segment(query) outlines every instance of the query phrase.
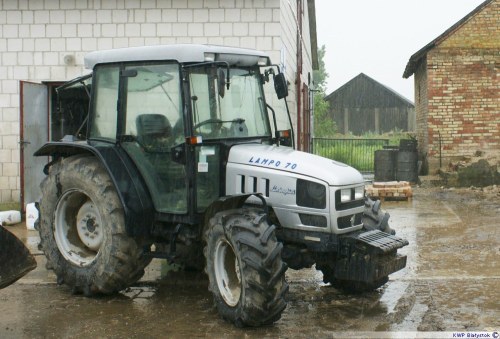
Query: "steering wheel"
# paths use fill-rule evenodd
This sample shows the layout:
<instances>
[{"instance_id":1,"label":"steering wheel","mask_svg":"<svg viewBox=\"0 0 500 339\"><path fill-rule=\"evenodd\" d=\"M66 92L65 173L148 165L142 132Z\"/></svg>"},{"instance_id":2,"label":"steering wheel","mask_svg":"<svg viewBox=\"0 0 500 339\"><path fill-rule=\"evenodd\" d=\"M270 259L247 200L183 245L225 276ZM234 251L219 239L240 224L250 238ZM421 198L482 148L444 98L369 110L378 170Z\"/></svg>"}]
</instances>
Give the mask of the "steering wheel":
<instances>
[{"instance_id":1,"label":"steering wheel","mask_svg":"<svg viewBox=\"0 0 500 339\"><path fill-rule=\"evenodd\" d=\"M205 120L198 123L199 124L194 125L194 129L197 129L205 125L210 124L221 124L224 122L220 119L216 118L211 118L206 120Z\"/></svg>"},{"instance_id":2,"label":"steering wheel","mask_svg":"<svg viewBox=\"0 0 500 339\"><path fill-rule=\"evenodd\" d=\"M224 121L220 119L216 118L211 118L206 120L202 121L194 126L194 130L198 130L200 132L199 128L205 125L212 125L211 130L206 132L202 133L202 135L206 135L204 136L214 138L220 137L223 126Z\"/></svg>"}]
</instances>

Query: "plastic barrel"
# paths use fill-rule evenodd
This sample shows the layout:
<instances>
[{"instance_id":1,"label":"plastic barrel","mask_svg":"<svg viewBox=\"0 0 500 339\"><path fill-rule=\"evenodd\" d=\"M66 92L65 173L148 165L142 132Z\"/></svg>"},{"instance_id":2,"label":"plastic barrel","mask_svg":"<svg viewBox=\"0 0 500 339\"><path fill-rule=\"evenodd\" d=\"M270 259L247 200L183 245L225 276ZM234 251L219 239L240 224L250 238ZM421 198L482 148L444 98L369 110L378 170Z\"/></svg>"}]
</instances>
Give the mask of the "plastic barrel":
<instances>
[{"instance_id":1,"label":"plastic barrel","mask_svg":"<svg viewBox=\"0 0 500 339\"><path fill-rule=\"evenodd\" d=\"M14 225L21 222L21 215L20 211L12 210L8 211L4 211L0 212L0 224L3 225Z\"/></svg>"},{"instance_id":2,"label":"plastic barrel","mask_svg":"<svg viewBox=\"0 0 500 339\"><path fill-rule=\"evenodd\" d=\"M375 151L374 176L374 181L395 181L396 158L398 151L397 149L384 149Z\"/></svg>"},{"instance_id":3,"label":"plastic barrel","mask_svg":"<svg viewBox=\"0 0 500 339\"><path fill-rule=\"evenodd\" d=\"M412 183L416 183L418 179L418 156L417 152L413 151L405 151L401 150L397 153L396 168L396 180L401 181L408 181Z\"/></svg>"},{"instance_id":4,"label":"plastic barrel","mask_svg":"<svg viewBox=\"0 0 500 339\"><path fill-rule=\"evenodd\" d=\"M30 203L26 205L26 226L28 230L35 230L35 223L39 216L38 210L35 205L35 203Z\"/></svg>"}]
</instances>

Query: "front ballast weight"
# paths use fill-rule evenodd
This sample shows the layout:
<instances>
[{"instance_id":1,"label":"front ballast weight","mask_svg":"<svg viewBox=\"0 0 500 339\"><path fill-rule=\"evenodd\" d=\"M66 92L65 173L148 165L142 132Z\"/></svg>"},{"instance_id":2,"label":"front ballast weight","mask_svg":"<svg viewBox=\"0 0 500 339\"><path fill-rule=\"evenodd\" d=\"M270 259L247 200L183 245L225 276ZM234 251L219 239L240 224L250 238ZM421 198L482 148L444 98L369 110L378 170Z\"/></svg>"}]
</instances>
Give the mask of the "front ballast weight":
<instances>
[{"instance_id":1,"label":"front ballast weight","mask_svg":"<svg viewBox=\"0 0 500 339\"><path fill-rule=\"evenodd\" d=\"M388 282L388 275L404 268L406 264L407 256L396 253L399 249L409 244L407 240L397 237L394 230L388 225L390 215L382 209L380 201L374 201L365 196L365 203L362 220L363 224L363 229L359 231L340 237L336 254L328 259L319 261L316 267L323 272L323 281L330 284L334 287L350 293L360 293L374 290Z\"/></svg>"},{"instance_id":2,"label":"front ballast weight","mask_svg":"<svg viewBox=\"0 0 500 339\"><path fill-rule=\"evenodd\" d=\"M397 250L402 247L408 245L408 241L378 230L369 231L347 236L342 238L334 273L336 280L358 282L362 282L368 285L386 280L388 275L401 269L406 266L406 256L397 254Z\"/></svg>"}]
</instances>

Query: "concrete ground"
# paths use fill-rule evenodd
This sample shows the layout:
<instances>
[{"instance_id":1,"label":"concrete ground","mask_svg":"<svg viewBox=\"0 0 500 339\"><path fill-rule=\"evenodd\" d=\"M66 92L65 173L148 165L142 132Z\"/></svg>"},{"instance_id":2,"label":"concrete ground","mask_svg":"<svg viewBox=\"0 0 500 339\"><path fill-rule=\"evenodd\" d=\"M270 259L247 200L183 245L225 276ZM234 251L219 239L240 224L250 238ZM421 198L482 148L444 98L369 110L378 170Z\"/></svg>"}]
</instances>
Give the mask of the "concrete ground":
<instances>
[{"instance_id":1,"label":"concrete ground","mask_svg":"<svg viewBox=\"0 0 500 339\"><path fill-rule=\"evenodd\" d=\"M497 223L500 216L500 197L497 187L486 191L466 189L416 188L412 201L384 202L383 206L391 215L391 226L397 230L397 235L409 239L410 245L399 251L408 256L408 263L405 269L390 276L390 281L377 291L354 296L346 294L322 283L322 274L313 268L287 272L290 289L288 306L281 319L273 326L254 329L239 329L220 319L213 305L206 278L202 274L182 272L169 272L163 260L156 260L148 267L145 277L137 284L117 295L109 297L91 298L75 295L65 286L58 286L53 272L45 269L45 256L37 249L38 235L36 231L27 231L24 225L6 226L26 243L37 258L38 268L14 284L0 291L0 338L77 338L100 337L121 338L188 337L337 337L344 331L359 333L375 331L387 332L428 331L500 331L500 228Z\"/></svg>"}]
</instances>

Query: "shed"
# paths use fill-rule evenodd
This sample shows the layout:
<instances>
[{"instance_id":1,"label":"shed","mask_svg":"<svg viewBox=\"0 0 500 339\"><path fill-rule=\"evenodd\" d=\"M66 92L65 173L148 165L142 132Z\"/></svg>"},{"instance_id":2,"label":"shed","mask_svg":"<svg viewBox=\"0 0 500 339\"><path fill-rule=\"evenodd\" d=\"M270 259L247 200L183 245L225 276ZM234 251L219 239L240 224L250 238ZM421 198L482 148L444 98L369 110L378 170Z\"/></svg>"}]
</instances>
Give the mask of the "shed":
<instances>
[{"instance_id":1,"label":"shed","mask_svg":"<svg viewBox=\"0 0 500 339\"><path fill-rule=\"evenodd\" d=\"M480 5L440 35L411 56L406 66L403 77L408 78L414 74L416 109L416 131L420 155L427 158L429 172L434 173L442 166L446 166L449 162L472 156L478 151L500 153L500 87L498 79L498 65L500 61L500 0L487 0Z\"/></svg>"},{"instance_id":2,"label":"shed","mask_svg":"<svg viewBox=\"0 0 500 339\"><path fill-rule=\"evenodd\" d=\"M388 87L380 83L363 73L360 74L324 98L329 102L330 111L329 114L334 120L340 133L346 134L351 133L355 135L361 135L368 132L374 132L378 134L389 132L396 129L406 131L413 131L415 113L413 103L404 97Z\"/></svg>"}]
</instances>

